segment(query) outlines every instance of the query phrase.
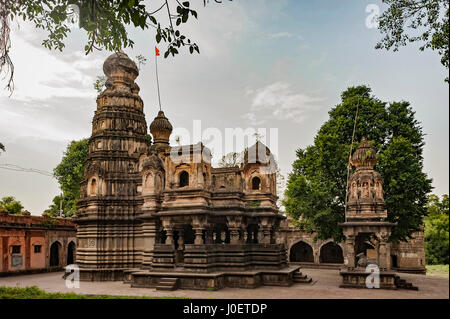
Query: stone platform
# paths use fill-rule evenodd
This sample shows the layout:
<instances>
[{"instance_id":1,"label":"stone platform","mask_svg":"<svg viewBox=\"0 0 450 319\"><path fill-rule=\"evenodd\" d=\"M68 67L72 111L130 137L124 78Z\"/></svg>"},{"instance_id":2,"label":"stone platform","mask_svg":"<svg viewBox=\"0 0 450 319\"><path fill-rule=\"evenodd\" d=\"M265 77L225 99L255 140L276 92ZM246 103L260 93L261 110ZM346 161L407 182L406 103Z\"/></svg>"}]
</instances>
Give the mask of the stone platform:
<instances>
[{"instance_id":1,"label":"stone platform","mask_svg":"<svg viewBox=\"0 0 450 319\"><path fill-rule=\"evenodd\" d=\"M90 281L94 282L101 281L123 281L125 277L126 273L130 268L100 268L90 269L79 268L80 277L80 281Z\"/></svg>"},{"instance_id":2,"label":"stone platform","mask_svg":"<svg viewBox=\"0 0 450 319\"><path fill-rule=\"evenodd\" d=\"M365 270L361 270L357 269L353 270L345 270L340 270L340 275L342 276L343 282L339 287L342 288L368 288L366 284L366 280L369 275L373 275L373 273L365 272ZM380 271L379 275L380 277L380 287L378 288L385 289L397 289L395 283L396 273L392 271Z\"/></svg>"},{"instance_id":3,"label":"stone platform","mask_svg":"<svg viewBox=\"0 0 450 319\"><path fill-rule=\"evenodd\" d=\"M178 279L177 287L181 289L207 290L216 290L227 287L236 288L246 288L251 289L259 287L263 285L274 286L291 286L294 282L294 275L299 273L300 266L290 266L282 269L274 270L258 270L236 271L221 271L206 273L202 273L171 271L141 271L129 272L124 281L131 283L131 287L142 288L156 288L162 279L166 280L169 278Z\"/></svg>"},{"instance_id":4,"label":"stone platform","mask_svg":"<svg viewBox=\"0 0 450 319\"><path fill-rule=\"evenodd\" d=\"M380 279L380 289L397 289L418 290L418 288L400 277L395 271L382 271L379 273ZM368 288L366 284L366 277L372 274L364 271L359 269L350 270L344 269L340 271L340 275L342 276L343 282L340 286L340 288Z\"/></svg>"}]
</instances>

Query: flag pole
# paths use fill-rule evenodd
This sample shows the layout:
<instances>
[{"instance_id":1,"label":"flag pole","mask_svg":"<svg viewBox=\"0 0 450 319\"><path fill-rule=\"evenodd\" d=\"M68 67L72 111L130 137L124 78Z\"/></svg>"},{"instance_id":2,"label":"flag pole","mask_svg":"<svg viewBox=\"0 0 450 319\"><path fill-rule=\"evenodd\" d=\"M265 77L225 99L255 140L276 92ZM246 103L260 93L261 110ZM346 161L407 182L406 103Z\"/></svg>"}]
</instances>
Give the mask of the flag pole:
<instances>
[{"instance_id":1,"label":"flag pole","mask_svg":"<svg viewBox=\"0 0 450 319\"><path fill-rule=\"evenodd\" d=\"M161 104L160 93L159 82L158 73L157 62L157 58L159 54L159 50L155 47L155 67L156 71L157 89L158 93L159 109L161 112Z\"/></svg>"}]
</instances>

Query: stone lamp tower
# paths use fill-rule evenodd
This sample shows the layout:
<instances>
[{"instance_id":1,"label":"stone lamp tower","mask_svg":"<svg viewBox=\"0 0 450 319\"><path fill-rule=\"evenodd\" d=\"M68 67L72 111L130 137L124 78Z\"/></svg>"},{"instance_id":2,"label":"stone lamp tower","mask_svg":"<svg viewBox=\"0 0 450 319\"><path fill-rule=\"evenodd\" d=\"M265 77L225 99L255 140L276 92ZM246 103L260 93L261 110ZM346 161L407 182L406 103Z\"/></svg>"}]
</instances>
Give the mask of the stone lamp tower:
<instances>
[{"instance_id":1,"label":"stone lamp tower","mask_svg":"<svg viewBox=\"0 0 450 319\"><path fill-rule=\"evenodd\" d=\"M346 222L340 224L346 237L345 248L345 267L340 271L343 278L343 283L342 287L366 287L366 277L371 273L366 271L366 266L361 263L356 264L355 248L357 240L363 236L372 236L375 246L376 258L376 263L380 272L380 284L382 288L395 288L395 273L391 271L390 260L390 244L387 242L390 236L392 227L397 224L385 221L387 213L383 196L383 181L381 175L373 169L378 159L377 158L375 149L363 138L359 146L352 155L351 159L351 163L356 169L349 179L348 188L348 195L346 211Z\"/></svg>"}]
</instances>

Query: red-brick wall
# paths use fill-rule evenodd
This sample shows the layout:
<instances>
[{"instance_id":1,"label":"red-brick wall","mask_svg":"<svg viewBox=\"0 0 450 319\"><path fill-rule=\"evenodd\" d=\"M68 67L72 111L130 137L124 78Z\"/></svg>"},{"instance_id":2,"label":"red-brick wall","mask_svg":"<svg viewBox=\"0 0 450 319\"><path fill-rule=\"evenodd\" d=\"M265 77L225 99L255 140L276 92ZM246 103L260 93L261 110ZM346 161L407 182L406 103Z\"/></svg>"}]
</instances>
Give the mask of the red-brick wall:
<instances>
[{"instance_id":1,"label":"red-brick wall","mask_svg":"<svg viewBox=\"0 0 450 319\"><path fill-rule=\"evenodd\" d=\"M76 226L68 219L56 219L53 225L48 226L48 219L40 216L16 215L9 215L4 213L0 213L0 272L6 272L48 268L50 264L50 245L55 241L60 242L62 246L59 254L60 266L65 266L67 259L67 247L70 241L76 242ZM14 254L12 252L14 245L20 246L20 253ZM40 250L35 248L39 244Z\"/></svg>"}]
</instances>

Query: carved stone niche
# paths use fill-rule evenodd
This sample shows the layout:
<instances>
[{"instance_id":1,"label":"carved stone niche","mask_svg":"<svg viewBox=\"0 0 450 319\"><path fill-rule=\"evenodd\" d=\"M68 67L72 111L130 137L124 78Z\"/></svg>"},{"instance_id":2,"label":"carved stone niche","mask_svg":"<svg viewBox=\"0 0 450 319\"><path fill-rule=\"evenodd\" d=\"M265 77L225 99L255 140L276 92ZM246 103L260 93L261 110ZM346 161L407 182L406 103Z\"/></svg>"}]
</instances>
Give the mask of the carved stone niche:
<instances>
[{"instance_id":1,"label":"carved stone niche","mask_svg":"<svg viewBox=\"0 0 450 319\"><path fill-rule=\"evenodd\" d=\"M165 184L164 175L164 170L162 161L155 155L150 155L152 156L142 158L140 164L141 168L142 184L142 195L155 194L161 192L164 188L164 182Z\"/></svg>"}]
</instances>

